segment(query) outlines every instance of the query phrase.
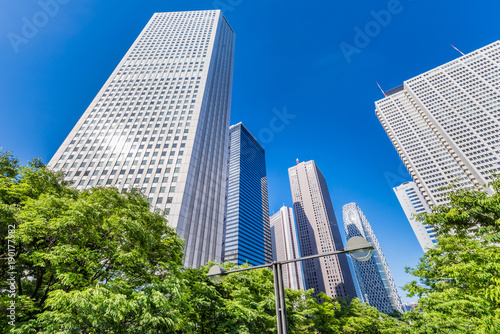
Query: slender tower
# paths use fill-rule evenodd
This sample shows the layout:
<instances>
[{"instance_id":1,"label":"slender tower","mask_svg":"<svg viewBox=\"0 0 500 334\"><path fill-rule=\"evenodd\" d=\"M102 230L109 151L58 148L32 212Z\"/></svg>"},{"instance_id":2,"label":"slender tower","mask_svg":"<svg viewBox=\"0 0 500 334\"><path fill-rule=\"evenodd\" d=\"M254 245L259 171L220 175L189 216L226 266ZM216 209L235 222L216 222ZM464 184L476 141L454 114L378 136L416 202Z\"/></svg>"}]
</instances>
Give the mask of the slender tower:
<instances>
[{"instance_id":1,"label":"slender tower","mask_svg":"<svg viewBox=\"0 0 500 334\"><path fill-rule=\"evenodd\" d=\"M313 160L300 163L288 169L297 228L297 232L302 256L314 255L344 249L342 241L325 178L320 171ZM355 288L345 253L341 254L304 261L303 265L305 284L306 289L314 289L315 293L324 292L331 297L339 297L345 300L356 297Z\"/></svg>"},{"instance_id":2,"label":"slender tower","mask_svg":"<svg viewBox=\"0 0 500 334\"><path fill-rule=\"evenodd\" d=\"M271 235L273 250L273 261L285 261L300 258L300 254L296 229L293 213L293 209L289 207L284 206L270 218L271 228ZM286 287L297 290L304 289L302 266L300 261L286 264L282 266L284 284Z\"/></svg>"},{"instance_id":3,"label":"slender tower","mask_svg":"<svg viewBox=\"0 0 500 334\"><path fill-rule=\"evenodd\" d=\"M155 209L165 210L170 224L185 241L185 265L196 268L210 260L221 261L227 152L231 99L234 47L234 32L219 10L186 12L155 13L89 106L49 163L50 168L66 171L66 179L71 180L78 189L86 189L96 186L114 186L120 189L140 188Z\"/></svg>"},{"instance_id":4,"label":"slender tower","mask_svg":"<svg viewBox=\"0 0 500 334\"><path fill-rule=\"evenodd\" d=\"M371 259L363 262L353 261L353 265L355 269L356 275L364 301L377 308L380 312L389 313L396 311L402 313L402 304L390 271L384 255L376 237L367 219L359 207L356 203L350 203L343 206L343 221L347 240L353 237L358 236L363 237L374 246L373 255Z\"/></svg>"},{"instance_id":5,"label":"slender tower","mask_svg":"<svg viewBox=\"0 0 500 334\"><path fill-rule=\"evenodd\" d=\"M239 265L247 262L253 265L259 265L272 262L272 254L269 215L265 151L244 125L241 122L230 127L230 136L228 170L228 181L226 207L226 215L224 236L223 261L231 261Z\"/></svg>"}]
</instances>

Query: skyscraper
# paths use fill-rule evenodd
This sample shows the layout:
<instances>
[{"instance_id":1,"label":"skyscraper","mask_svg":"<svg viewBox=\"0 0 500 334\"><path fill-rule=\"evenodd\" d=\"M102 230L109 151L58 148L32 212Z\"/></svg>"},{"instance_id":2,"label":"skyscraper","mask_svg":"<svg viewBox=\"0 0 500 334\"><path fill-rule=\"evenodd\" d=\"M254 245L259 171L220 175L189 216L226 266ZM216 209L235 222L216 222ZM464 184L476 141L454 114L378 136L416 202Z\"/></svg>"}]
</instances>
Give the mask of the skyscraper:
<instances>
[{"instance_id":1,"label":"skyscraper","mask_svg":"<svg viewBox=\"0 0 500 334\"><path fill-rule=\"evenodd\" d=\"M384 255L376 237L367 219L359 207L356 203L350 203L343 206L343 221L347 240L356 236L363 237L374 246L372 258L365 262L353 261L353 265L355 269L356 276L364 301L377 308L380 312L389 313L394 311L403 312L401 301Z\"/></svg>"},{"instance_id":2,"label":"skyscraper","mask_svg":"<svg viewBox=\"0 0 500 334\"><path fill-rule=\"evenodd\" d=\"M237 264L242 264L246 262L253 265L258 265L272 262L272 254L269 216L267 182L265 156L265 151L241 122L230 127L229 134L230 138L228 168L228 178L226 214L224 237L223 261L231 261Z\"/></svg>"},{"instance_id":3,"label":"skyscraper","mask_svg":"<svg viewBox=\"0 0 500 334\"><path fill-rule=\"evenodd\" d=\"M299 258L300 256L297 234L293 213L293 209L289 207L284 206L270 218L272 247L273 253L273 261L285 261ZM289 288L297 290L304 289L303 275L301 262L294 262L283 265L282 269L284 285Z\"/></svg>"},{"instance_id":4,"label":"skyscraper","mask_svg":"<svg viewBox=\"0 0 500 334\"><path fill-rule=\"evenodd\" d=\"M500 171L500 77L498 73L500 69L500 42L497 41L404 82L403 85L386 92L386 97L376 102L376 114L424 198L430 206L448 204L443 196L452 190L443 187L455 182L458 187L470 187L488 183L492 180L492 174Z\"/></svg>"},{"instance_id":5,"label":"skyscraper","mask_svg":"<svg viewBox=\"0 0 500 334\"><path fill-rule=\"evenodd\" d=\"M418 240L418 241L424 252L431 248L435 247L437 241L437 237L432 226L423 224L422 220L415 217L418 213L429 213L432 211L424 199L420 191L414 182L406 182L393 189L408 220Z\"/></svg>"},{"instance_id":6,"label":"skyscraper","mask_svg":"<svg viewBox=\"0 0 500 334\"><path fill-rule=\"evenodd\" d=\"M299 243L302 257L344 249L343 244L325 178L313 160L300 163L288 170L290 182ZM356 297L355 289L345 253L340 255L323 257L302 262L306 289L314 288L315 293L324 292L331 297L339 297L344 299Z\"/></svg>"},{"instance_id":7,"label":"skyscraper","mask_svg":"<svg viewBox=\"0 0 500 334\"><path fill-rule=\"evenodd\" d=\"M204 264L209 260L221 261L229 120L230 116L234 46L234 33L219 10L186 12L155 13L89 106L49 163L49 167L67 172L66 179L73 181L78 190L100 185L116 186L120 189L140 188L155 209L166 210L169 223L185 241L185 265L192 267Z\"/></svg>"}]
</instances>

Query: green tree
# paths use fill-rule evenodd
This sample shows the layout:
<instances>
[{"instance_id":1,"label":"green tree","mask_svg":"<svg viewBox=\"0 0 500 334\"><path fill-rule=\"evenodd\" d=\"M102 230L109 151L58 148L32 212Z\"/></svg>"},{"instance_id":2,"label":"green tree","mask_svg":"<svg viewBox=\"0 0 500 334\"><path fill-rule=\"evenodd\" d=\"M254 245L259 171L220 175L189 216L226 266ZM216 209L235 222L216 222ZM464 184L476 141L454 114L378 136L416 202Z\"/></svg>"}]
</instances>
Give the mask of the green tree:
<instances>
[{"instance_id":1,"label":"green tree","mask_svg":"<svg viewBox=\"0 0 500 334\"><path fill-rule=\"evenodd\" d=\"M276 325L273 272L268 269L257 269L241 273L237 273L226 276L223 281L222 286L222 294L226 297L224 301L225 307L230 316L225 326L229 331L226 333L274 333Z\"/></svg>"},{"instance_id":2,"label":"green tree","mask_svg":"<svg viewBox=\"0 0 500 334\"><path fill-rule=\"evenodd\" d=\"M192 268L186 268L182 274L185 285L183 292L183 298L188 302L188 307L184 314L185 320L189 325L189 331L185 330L187 332L206 334L211 334L224 333L224 325L228 319L229 315L224 306L224 300L219 286L210 280L207 275L208 269L212 263L209 263L209 265L194 269Z\"/></svg>"},{"instance_id":3,"label":"green tree","mask_svg":"<svg viewBox=\"0 0 500 334\"><path fill-rule=\"evenodd\" d=\"M299 333L304 334L313 333L317 333L313 320L315 307L318 303L317 299L313 297L314 290L312 289L306 291L302 290L294 290L286 288L285 292L287 311L287 317L290 333Z\"/></svg>"},{"instance_id":4,"label":"green tree","mask_svg":"<svg viewBox=\"0 0 500 334\"><path fill-rule=\"evenodd\" d=\"M489 186L495 191L490 197L485 191L475 189L469 190L458 190L450 193L450 205L436 207L431 214L423 215L425 223L433 226L439 235L437 247L426 252L416 268L406 270L420 280L411 282L405 288L411 296L420 296L419 307L422 312L411 312L404 317L412 323L413 333L500 333L500 254L498 246L500 238L500 181L496 180Z\"/></svg>"},{"instance_id":5,"label":"green tree","mask_svg":"<svg viewBox=\"0 0 500 334\"><path fill-rule=\"evenodd\" d=\"M213 263L194 269L182 267L183 242L169 226L161 213L151 212L148 201L137 191L121 192L113 188L95 188L85 191L78 191L63 181L63 175L49 170L38 160L34 160L24 167L9 153L0 153L0 238L15 242L15 272L10 268L8 243L2 243L2 261L0 265L0 277L4 283L11 276L15 279L16 327L11 327L7 322L7 307L12 299L7 294L0 297L1 316L0 327L3 332L26 333L208 333L276 333L276 319L273 272L266 268L230 274L219 283L212 282L207 276L208 269ZM311 291L298 291L285 289L289 333L397 333L389 330L395 324L394 320L355 299L349 304L320 295L320 304ZM237 268L232 264L224 264L227 270Z\"/></svg>"},{"instance_id":6,"label":"green tree","mask_svg":"<svg viewBox=\"0 0 500 334\"><path fill-rule=\"evenodd\" d=\"M313 306L313 311L314 327L319 333L324 334L350 333L352 334L401 333L406 325L405 323L380 312L374 307L369 306L367 303L360 303L359 299L355 298L348 303L340 299L328 297L325 293L318 294L319 303Z\"/></svg>"},{"instance_id":7,"label":"green tree","mask_svg":"<svg viewBox=\"0 0 500 334\"><path fill-rule=\"evenodd\" d=\"M206 266L195 269L187 269L184 273L189 290L184 297L189 301L190 309L186 315L189 323L197 325L192 330L198 333L276 333L276 317L273 273L270 269L258 269L235 273L222 277L215 283L207 277L208 269L216 263L209 262ZM290 333L315 333L312 320L312 309L317 303L316 299L311 296L312 290L308 291L285 289L288 320ZM231 263L227 263L223 266L228 270L247 267L248 265L237 267Z\"/></svg>"},{"instance_id":8,"label":"green tree","mask_svg":"<svg viewBox=\"0 0 500 334\"><path fill-rule=\"evenodd\" d=\"M183 324L181 313L184 306L179 287L183 284L175 276L182 267L183 243L161 214L149 211L149 202L137 191L121 192L113 188L97 188L80 192L68 186L63 180L63 175L49 170L38 160L34 160L25 167L20 167L17 160L8 153L1 153L0 158L0 232L3 239L7 238L8 226L16 228L13 239L15 248L16 314L16 327L20 333L34 331L70 333L89 332L107 329L111 332L141 332L179 329ZM2 261L0 271L1 281L5 282L12 272L5 257L5 245L2 241ZM2 307L1 329L12 329L6 322L6 307L11 300L5 294L0 300Z\"/></svg>"},{"instance_id":9,"label":"green tree","mask_svg":"<svg viewBox=\"0 0 500 334\"><path fill-rule=\"evenodd\" d=\"M276 333L275 301L273 273L270 269L259 269L233 273L222 277L219 284L207 280L206 272L213 263L209 263L206 267L189 270L191 278L187 280L191 286L197 282L198 287L192 288L188 298L192 307L189 322L197 324L196 333ZM317 298L313 297L313 289L309 291L285 289L289 333L301 334L314 333L328 334L343 333L400 333L407 328L405 322L389 316L380 312L375 308L361 302L357 298L352 300L349 304L339 299L328 297L325 293L320 293ZM225 269L230 270L247 266L235 267L231 264L225 264Z\"/></svg>"}]
</instances>

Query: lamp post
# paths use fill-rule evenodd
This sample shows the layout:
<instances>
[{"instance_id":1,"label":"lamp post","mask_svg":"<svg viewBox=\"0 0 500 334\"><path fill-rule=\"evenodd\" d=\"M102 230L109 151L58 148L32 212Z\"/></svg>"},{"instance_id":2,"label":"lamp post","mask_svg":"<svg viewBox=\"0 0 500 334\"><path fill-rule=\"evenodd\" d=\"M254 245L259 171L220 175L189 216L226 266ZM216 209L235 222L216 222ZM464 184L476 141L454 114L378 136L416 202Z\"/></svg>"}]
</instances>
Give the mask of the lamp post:
<instances>
[{"instance_id":1,"label":"lamp post","mask_svg":"<svg viewBox=\"0 0 500 334\"><path fill-rule=\"evenodd\" d=\"M237 272L272 267L274 279L274 284L276 304L276 310L278 334L288 334L288 330L286 310L284 287L282 273L282 265L290 263L339 254L349 253L356 261L366 261L370 259L372 254L373 245L361 237L354 237L349 239L346 245L346 248L342 250L325 253L283 261L276 261L262 265L228 271L219 265L215 265L211 267L207 275L214 278Z\"/></svg>"}]
</instances>

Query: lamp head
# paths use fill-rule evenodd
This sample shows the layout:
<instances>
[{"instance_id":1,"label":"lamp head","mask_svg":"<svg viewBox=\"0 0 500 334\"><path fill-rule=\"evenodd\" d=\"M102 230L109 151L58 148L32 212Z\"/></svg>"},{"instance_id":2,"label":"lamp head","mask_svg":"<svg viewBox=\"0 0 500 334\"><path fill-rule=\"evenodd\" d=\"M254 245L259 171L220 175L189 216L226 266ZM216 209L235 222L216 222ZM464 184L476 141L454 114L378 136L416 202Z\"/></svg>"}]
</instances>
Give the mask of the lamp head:
<instances>
[{"instance_id":1,"label":"lamp head","mask_svg":"<svg viewBox=\"0 0 500 334\"><path fill-rule=\"evenodd\" d=\"M222 276L225 275L226 271L222 266L217 265L213 265L209 270L209 271L207 274L207 275L212 281L216 283L220 283L222 280Z\"/></svg>"},{"instance_id":2,"label":"lamp head","mask_svg":"<svg viewBox=\"0 0 500 334\"><path fill-rule=\"evenodd\" d=\"M346 249L351 256L358 261L366 261L370 259L372 255L373 249L373 245L363 238L358 236L356 236L349 239L346 245Z\"/></svg>"}]
</instances>

